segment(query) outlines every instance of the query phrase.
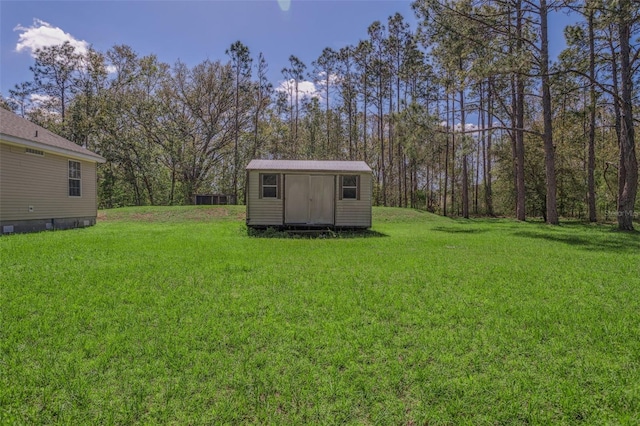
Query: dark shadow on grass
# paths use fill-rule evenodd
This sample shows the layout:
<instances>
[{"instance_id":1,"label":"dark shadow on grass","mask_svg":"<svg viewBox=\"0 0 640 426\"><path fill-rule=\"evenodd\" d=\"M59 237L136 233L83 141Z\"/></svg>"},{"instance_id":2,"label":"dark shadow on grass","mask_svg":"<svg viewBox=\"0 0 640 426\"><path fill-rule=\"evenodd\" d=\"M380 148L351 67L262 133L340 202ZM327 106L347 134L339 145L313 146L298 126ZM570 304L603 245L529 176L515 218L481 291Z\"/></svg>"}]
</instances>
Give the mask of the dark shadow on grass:
<instances>
[{"instance_id":1,"label":"dark shadow on grass","mask_svg":"<svg viewBox=\"0 0 640 426\"><path fill-rule=\"evenodd\" d=\"M640 233L634 232L630 233L614 231L604 231L598 234L587 236L571 234L565 232L559 233L522 231L513 233L514 236L526 238L542 240L566 244L572 246L591 251L604 251L618 253L635 253L640 254Z\"/></svg>"},{"instance_id":2,"label":"dark shadow on grass","mask_svg":"<svg viewBox=\"0 0 640 426\"><path fill-rule=\"evenodd\" d=\"M459 228L445 227L439 226L441 227L437 227L431 228L435 231L453 234L477 234L489 232L487 229L469 228Z\"/></svg>"},{"instance_id":3,"label":"dark shadow on grass","mask_svg":"<svg viewBox=\"0 0 640 426\"><path fill-rule=\"evenodd\" d=\"M337 239L360 238L366 238L389 237L386 234L376 231L368 229L342 229L334 230L326 228L327 229L282 229L270 227L263 229L249 227L247 230L247 235L254 238L268 238L291 239Z\"/></svg>"}]
</instances>

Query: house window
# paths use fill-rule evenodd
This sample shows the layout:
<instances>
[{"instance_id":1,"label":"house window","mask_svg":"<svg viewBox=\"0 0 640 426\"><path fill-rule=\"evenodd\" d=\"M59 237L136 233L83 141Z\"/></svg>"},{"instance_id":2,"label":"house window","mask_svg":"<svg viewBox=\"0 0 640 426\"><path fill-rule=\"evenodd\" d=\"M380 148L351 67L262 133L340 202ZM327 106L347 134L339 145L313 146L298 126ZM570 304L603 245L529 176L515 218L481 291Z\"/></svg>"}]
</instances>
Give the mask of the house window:
<instances>
[{"instance_id":1,"label":"house window","mask_svg":"<svg viewBox=\"0 0 640 426\"><path fill-rule=\"evenodd\" d=\"M341 178L341 199L352 199L356 200L359 199L359 175L342 175Z\"/></svg>"},{"instance_id":2,"label":"house window","mask_svg":"<svg viewBox=\"0 0 640 426\"><path fill-rule=\"evenodd\" d=\"M69 160L68 176L69 180L69 196L77 197L81 197L81 166L80 162L76 161Z\"/></svg>"},{"instance_id":3,"label":"house window","mask_svg":"<svg viewBox=\"0 0 640 426\"><path fill-rule=\"evenodd\" d=\"M276 174L260 174L260 185L261 183L260 194L261 198L270 198L275 199L280 198L279 193L280 195L279 187L280 175Z\"/></svg>"}]
</instances>

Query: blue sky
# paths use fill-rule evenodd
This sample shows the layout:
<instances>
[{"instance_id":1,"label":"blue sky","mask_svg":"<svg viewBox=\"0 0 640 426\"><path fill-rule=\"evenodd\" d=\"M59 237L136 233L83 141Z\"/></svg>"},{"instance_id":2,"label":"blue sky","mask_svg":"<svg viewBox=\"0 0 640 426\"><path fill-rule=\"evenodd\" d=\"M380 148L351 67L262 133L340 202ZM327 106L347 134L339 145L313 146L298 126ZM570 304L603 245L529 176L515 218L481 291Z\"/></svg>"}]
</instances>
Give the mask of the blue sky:
<instances>
[{"instance_id":1,"label":"blue sky","mask_svg":"<svg viewBox=\"0 0 640 426\"><path fill-rule=\"evenodd\" d=\"M248 46L253 56L263 52L269 65L269 77L276 86L283 78L280 70L288 64L288 57L293 54L303 60L309 68L325 46L337 49L367 37L367 27L375 20L385 22L390 15L400 12L414 29L416 25L410 1L396 0L340 1L336 0L310 1L294 0L286 7L287 0L218 1L51 1L1 1L0 2L0 88L5 97L14 85L32 78L29 67L33 62L28 48L16 50L22 34L24 43L34 45L53 35L63 35L93 45L95 49L103 52L116 44L128 44L140 55L156 54L161 61L173 64L179 59L189 65L194 65L206 59L227 61L225 50L238 39ZM557 13L551 20L551 52L557 54L563 46L562 28L568 19Z\"/></svg>"}]
</instances>

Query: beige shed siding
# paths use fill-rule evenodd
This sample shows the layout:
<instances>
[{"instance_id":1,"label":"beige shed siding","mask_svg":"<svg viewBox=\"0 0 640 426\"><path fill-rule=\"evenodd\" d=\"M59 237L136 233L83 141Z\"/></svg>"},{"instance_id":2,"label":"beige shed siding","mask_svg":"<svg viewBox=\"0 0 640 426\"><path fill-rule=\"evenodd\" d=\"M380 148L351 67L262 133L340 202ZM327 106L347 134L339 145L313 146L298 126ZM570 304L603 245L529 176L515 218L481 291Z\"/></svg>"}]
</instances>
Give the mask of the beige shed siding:
<instances>
[{"instance_id":1,"label":"beige shed siding","mask_svg":"<svg viewBox=\"0 0 640 426\"><path fill-rule=\"evenodd\" d=\"M281 199L261 199L259 195L259 177L260 173L281 173L276 171L255 170L257 171L249 171L247 207L247 225L266 226L271 225L278 226L283 224L283 201L282 197L283 191L282 187L280 189ZM282 176L280 180L282 186L283 180Z\"/></svg>"},{"instance_id":2,"label":"beige shed siding","mask_svg":"<svg viewBox=\"0 0 640 426\"><path fill-rule=\"evenodd\" d=\"M345 200L336 199L335 226L348 226L371 227L372 183L372 179L371 174L360 174L360 200L355 200L349 199ZM336 189L336 193L338 196L339 185Z\"/></svg>"},{"instance_id":3,"label":"beige shed siding","mask_svg":"<svg viewBox=\"0 0 640 426\"><path fill-rule=\"evenodd\" d=\"M63 155L53 154L45 151L44 157L25 153L25 148L0 143L0 191L1 195L0 214L1 221L83 217L93 217L97 216L96 189L96 163L74 159ZM68 197L68 163L69 159L81 162L81 197ZM33 206L33 212L29 212L29 206Z\"/></svg>"},{"instance_id":4,"label":"beige shed siding","mask_svg":"<svg viewBox=\"0 0 640 426\"><path fill-rule=\"evenodd\" d=\"M322 172L314 171L307 174L339 176L343 174L358 174L360 178L360 200L339 200L339 179L336 179L335 222L335 226L354 227L371 227L372 177L370 173L353 173ZM247 219L247 224L257 226L278 226L283 225L283 213L284 203L283 199L259 199L259 174L264 173L271 173L286 174L288 171L266 170L250 170L248 178ZM284 187L280 187L281 197L284 196ZM281 186L286 179L281 179Z\"/></svg>"}]
</instances>

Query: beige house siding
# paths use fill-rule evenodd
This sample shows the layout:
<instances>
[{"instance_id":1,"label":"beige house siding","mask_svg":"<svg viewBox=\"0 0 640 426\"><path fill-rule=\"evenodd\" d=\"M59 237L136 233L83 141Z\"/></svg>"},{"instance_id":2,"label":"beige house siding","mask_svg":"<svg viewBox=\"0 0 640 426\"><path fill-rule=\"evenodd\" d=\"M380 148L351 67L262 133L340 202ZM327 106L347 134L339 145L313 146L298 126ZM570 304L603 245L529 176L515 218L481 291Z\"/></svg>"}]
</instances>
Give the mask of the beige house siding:
<instances>
[{"instance_id":1,"label":"beige house siding","mask_svg":"<svg viewBox=\"0 0 640 426\"><path fill-rule=\"evenodd\" d=\"M96 217L97 213L96 163L44 151L44 156L29 154L24 146L12 145L0 142L0 217L2 221L84 217ZM81 162L81 197L69 197L68 166L68 160Z\"/></svg>"},{"instance_id":2,"label":"beige house siding","mask_svg":"<svg viewBox=\"0 0 640 426\"><path fill-rule=\"evenodd\" d=\"M357 200L350 199L336 200L335 226L344 226L371 227L372 183L372 178L370 174L360 174L360 198ZM339 188L336 188L336 193L339 199Z\"/></svg>"},{"instance_id":3,"label":"beige house siding","mask_svg":"<svg viewBox=\"0 0 640 426\"><path fill-rule=\"evenodd\" d=\"M282 174L277 171L271 171L261 170L259 171L249 171L249 176L247 182L248 187L247 196L247 224L253 226L279 226L283 224L283 187L280 188L281 199L264 199L260 198L259 189L259 177L261 173L269 173ZM280 180L282 186L283 179L281 175Z\"/></svg>"}]
</instances>

